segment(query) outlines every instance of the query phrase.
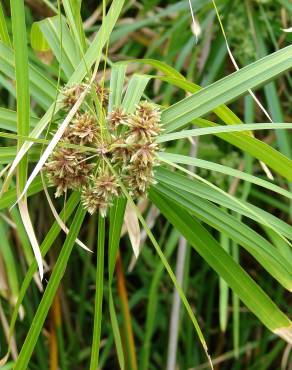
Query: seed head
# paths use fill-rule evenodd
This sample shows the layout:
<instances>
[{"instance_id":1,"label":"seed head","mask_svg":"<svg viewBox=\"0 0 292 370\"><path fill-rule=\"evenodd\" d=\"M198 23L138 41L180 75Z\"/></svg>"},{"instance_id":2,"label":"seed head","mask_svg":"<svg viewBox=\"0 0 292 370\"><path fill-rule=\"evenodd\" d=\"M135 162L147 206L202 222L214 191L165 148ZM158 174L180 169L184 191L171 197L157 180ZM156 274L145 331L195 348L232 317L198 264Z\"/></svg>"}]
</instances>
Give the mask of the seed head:
<instances>
[{"instance_id":1,"label":"seed head","mask_svg":"<svg viewBox=\"0 0 292 370\"><path fill-rule=\"evenodd\" d=\"M85 90L86 86L85 84L79 83L81 84L77 84L70 86L72 87L64 88L62 92L62 93L65 97L63 101L63 102L67 108L71 109L75 104L82 93Z\"/></svg>"},{"instance_id":2,"label":"seed head","mask_svg":"<svg viewBox=\"0 0 292 370\"><path fill-rule=\"evenodd\" d=\"M128 166L127 171L128 169L128 174L125 178L125 182L127 183L129 189L129 193L133 196L138 197L145 195L146 191L150 185L155 183L153 170L151 166L145 166L141 164L137 165L133 163Z\"/></svg>"},{"instance_id":3,"label":"seed head","mask_svg":"<svg viewBox=\"0 0 292 370\"><path fill-rule=\"evenodd\" d=\"M117 128L122 124L125 122L128 117L128 115L121 109L123 108L117 107L119 108L115 108L112 112L109 113L108 118L109 128L114 132L116 132Z\"/></svg>"},{"instance_id":4,"label":"seed head","mask_svg":"<svg viewBox=\"0 0 292 370\"><path fill-rule=\"evenodd\" d=\"M91 214L94 214L98 209L103 217L106 215L107 210L112 204L113 198L119 196L119 185L114 175L111 175L109 171L106 168L105 170L101 168L96 172L100 174L96 176L90 176L89 184L83 189L81 197L82 203L85 209Z\"/></svg>"},{"instance_id":5,"label":"seed head","mask_svg":"<svg viewBox=\"0 0 292 370\"><path fill-rule=\"evenodd\" d=\"M90 185L86 185L82 190L81 195L81 201L84 208L85 209L92 215L97 211L100 210L101 213L103 217L106 215L106 211L108 206L108 204L96 194L95 187Z\"/></svg>"},{"instance_id":6,"label":"seed head","mask_svg":"<svg viewBox=\"0 0 292 370\"><path fill-rule=\"evenodd\" d=\"M112 175L106 168L105 170L101 169L98 176L96 177L92 177L92 181L96 190L96 193L105 200L111 200L113 196L114 197L119 195L119 185L114 175Z\"/></svg>"},{"instance_id":7,"label":"seed head","mask_svg":"<svg viewBox=\"0 0 292 370\"><path fill-rule=\"evenodd\" d=\"M91 143L96 139L99 132L99 128L97 124L96 120L94 116L86 112L87 113L78 114L69 126L66 131L67 137L72 143L77 144L82 144L80 145Z\"/></svg>"},{"instance_id":8,"label":"seed head","mask_svg":"<svg viewBox=\"0 0 292 370\"><path fill-rule=\"evenodd\" d=\"M131 157L130 162L140 165L139 164L146 166L153 166L155 162L156 157L156 153L159 149L159 145L156 143L146 143L144 144L139 144L133 145L134 149L133 148L133 153Z\"/></svg>"},{"instance_id":9,"label":"seed head","mask_svg":"<svg viewBox=\"0 0 292 370\"><path fill-rule=\"evenodd\" d=\"M69 189L75 189L84 185L86 182L93 165L86 162L85 160L86 158L84 154L74 149L62 147L57 147L53 152L50 157L48 162L46 163L45 168L49 180L52 185L56 186L57 189L55 195L57 197L61 196L64 193Z\"/></svg>"},{"instance_id":10,"label":"seed head","mask_svg":"<svg viewBox=\"0 0 292 370\"><path fill-rule=\"evenodd\" d=\"M158 109L151 104L147 102L142 102L137 108L134 114L130 115L128 119L124 122L129 128L127 135L127 142L133 144L141 141L144 142L153 142L158 135L161 131L160 118L160 113Z\"/></svg>"},{"instance_id":11,"label":"seed head","mask_svg":"<svg viewBox=\"0 0 292 370\"><path fill-rule=\"evenodd\" d=\"M100 125L95 116L91 114L84 104L67 127L61 139L62 144L90 145L95 154L90 156L87 152L78 149L57 145L46 163L45 168L50 183L56 187L55 197L59 197L69 189L75 189L81 191L81 201L84 208L91 214L97 211L104 217L115 198L121 195L120 179L127 190L134 197L145 196L150 185L155 183L153 167L157 164L156 153L161 149L156 139L162 130L160 119L161 114L159 108L145 100L137 106L135 112L130 114L124 112L121 107L116 107L107 117L108 125ZM83 84L77 84L63 90L65 104L69 109L75 104L87 85ZM94 84L96 92L105 109L108 104L109 90L101 84ZM117 176L112 174L112 168L107 167L110 160Z\"/></svg>"},{"instance_id":12,"label":"seed head","mask_svg":"<svg viewBox=\"0 0 292 370\"><path fill-rule=\"evenodd\" d=\"M132 153L132 147L128 144L126 143L125 139L121 136L119 137L114 139L114 140L111 147L112 161L114 163L120 163L124 165L128 163L130 161Z\"/></svg>"},{"instance_id":13,"label":"seed head","mask_svg":"<svg viewBox=\"0 0 292 370\"><path fill-rule=\"evenodd\" d=\"M154 106L153 104L146 101L142 101L137 107L137 113L139 116L144 118L144 119L149 121L150 120L157 121L155 122L159 123L161 118L161 113L158 107Z\"/></svg>"}]
</instances>

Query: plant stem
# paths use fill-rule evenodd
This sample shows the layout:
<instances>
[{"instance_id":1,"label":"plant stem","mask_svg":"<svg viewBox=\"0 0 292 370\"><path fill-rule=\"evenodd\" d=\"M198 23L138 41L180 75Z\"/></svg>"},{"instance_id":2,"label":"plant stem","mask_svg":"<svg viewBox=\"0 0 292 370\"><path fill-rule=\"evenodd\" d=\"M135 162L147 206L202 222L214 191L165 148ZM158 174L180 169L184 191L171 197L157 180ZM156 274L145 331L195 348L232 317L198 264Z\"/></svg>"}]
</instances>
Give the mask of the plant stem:
<instances>
[{"instance_id":1,"label":"plant stem","mask_svg":"<svg viewBox=\"0 0 292 370\"><path fill-rule=\"evenodd\" d=\"M167 364L167 370L174 370L176 367L176 359L178 338L180 309L181 303L180 296L175 288L173 295L172 308L171 313L169 335L168 349ZM178 283L182 286L184 272L185 260L187 244L185 237L180 237L179 241L179 245L177 254L177 258L176 271L175 273Z\"/></svg>"},{"instance_id":2,"label":"plant stem","mask_svg":"<svg viewBox=\"0 0 292 370\"><path fill-rule=\"evenodd\" d=\"M60 310L58 293L57 293L54 299L50 312L50 342L49 340L50 346L50 370L57 370L58 368L58 347L56 331L58 326L59 326L58 323L60 323Z\"/></svg>"},{"instance_id":3,"label":"plant stem","mask_svg":"<svg viewBox=\"0 0 292 370\"><path fill-rule=\"evenodd\" d=\"M94 323L93 336L92 347L92 351L90 365L90 370L96 370L98 367L101 330L102 309L103 291L104 265L104 255L105 233L105 219L99 213L98 226L98 241L97 260L96 283L95 306Z\"/></svg>"},{"instance_id":4,"label":"plant stem","mask_svg":"<svg viewBox=\"0 0 292 370\"><path fill-rule=\"evenodd\" d=\"M126 286L125 278L123 269L121 256L119 252L117 259L116 266L116 271L118 283L118 292L121 302L121 306L124 323L124 330L126 343L125 343L128 365L126 368L133 370L137 370L138 369L137 365L136 352L133 331L131 321L131 316L129 307L128 296Z\"/></svg>"}]
</instances>

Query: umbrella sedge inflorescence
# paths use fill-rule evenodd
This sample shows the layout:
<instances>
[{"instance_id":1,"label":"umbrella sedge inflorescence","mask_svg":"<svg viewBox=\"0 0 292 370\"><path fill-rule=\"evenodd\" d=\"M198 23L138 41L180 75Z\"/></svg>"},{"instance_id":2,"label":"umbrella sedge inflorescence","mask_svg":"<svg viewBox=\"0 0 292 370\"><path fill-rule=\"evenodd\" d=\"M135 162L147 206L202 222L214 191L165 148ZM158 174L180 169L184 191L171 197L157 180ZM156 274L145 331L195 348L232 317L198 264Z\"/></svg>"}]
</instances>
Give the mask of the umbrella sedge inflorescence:
<instances>
[{"instance_id":1,"label":"umbrella sedge inflorescence","mask_svg":"<svg viewBox=\"0 0 292 370\"><path fill-rule=\"evenodd\" d=\"M60 197L70 189L80 191L82 204L89 213L94 214L97 210L105 217L108 208L112 205L113 199L122 195L121 182L133 198L145 196L150 185L154 183L154 167L158 164L156 154L160 147L156 139L162 129L160 122L161 113L159 108L150 102L144 101L138 105L133 113L125 113L121 107L115 107L101 123L92 109L87 109L88 105L83 104L66 129L59 143L51 154L45 166L45 170L50 184L56 187L55 196ZM82 83L63 90L65 107L69 109L74 105L85 88ZM105 111L107 108L109 91L101 85L95 85L95 92ZM89 146L96 150L96 154L86 152L81 146ZM76 148L65 144L72 144L80 146L80 150Z\"/></svg>"}]
</instances>

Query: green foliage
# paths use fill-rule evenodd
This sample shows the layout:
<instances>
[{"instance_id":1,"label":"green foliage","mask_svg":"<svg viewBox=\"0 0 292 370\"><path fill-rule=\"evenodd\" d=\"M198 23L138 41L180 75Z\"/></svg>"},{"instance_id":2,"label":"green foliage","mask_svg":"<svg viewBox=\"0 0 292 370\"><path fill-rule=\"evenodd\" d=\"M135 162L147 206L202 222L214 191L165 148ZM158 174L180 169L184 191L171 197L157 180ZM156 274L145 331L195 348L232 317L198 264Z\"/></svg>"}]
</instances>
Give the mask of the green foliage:
<instances>
[{"instance_id":1,"label":"green foliage","mask_svg":"<svg viewBox=\"0 0 292 370\"><path fill-rule=\"evenodd\" d=\"M292 59L291 35L281 29L289 27L288 16L291 6L288 1L216 1L234 58L243 68L235 72L212 5L208 0L191 1L195 18L202 31L196 46L191 26L190 1L143 1L133 4L120 0L102 3L77 1L29 2L12 0L0 4L0 177L2 190L0 200L0 331L0 369L131 369L165 369L172 350L179 369L209 368L218 363L222 369L276 369L289 363L285 341L291 344L289 293L292 289L292 216L291 99L290 95ZM126 160L117 164L112 146L119 138L124 140L118 149L131 150ZM257 96L275 121L266 123L266 116L250 96L250 89L256 90ZM99 211L90 217L84 210L84 183L91 184L92 197L86 197L86 208ZM182 304L177 317L170 315L175 304L174 289ZM77 185L73 174L86 166L91 166ZM64 197L55 199L53 195L62 179ZM106 202L105 206L93 204L102 189ZM150 108L155 112L156 122L140 112ZM89 120L79 119L84 112L93 118ZM135 176L139 179L140 189L132 181ZM49 182L44 173L44 167L50 172ZM80 94L71 93L81 85ZM174 349L169 345L177 337ZM102 183L100 173L107 174ZM154 148L149 155L148 143ZM120 114L119 125L113 125ZM104 194L111 191L112 196L106 198Z\"/></svg>"}]
</instances>

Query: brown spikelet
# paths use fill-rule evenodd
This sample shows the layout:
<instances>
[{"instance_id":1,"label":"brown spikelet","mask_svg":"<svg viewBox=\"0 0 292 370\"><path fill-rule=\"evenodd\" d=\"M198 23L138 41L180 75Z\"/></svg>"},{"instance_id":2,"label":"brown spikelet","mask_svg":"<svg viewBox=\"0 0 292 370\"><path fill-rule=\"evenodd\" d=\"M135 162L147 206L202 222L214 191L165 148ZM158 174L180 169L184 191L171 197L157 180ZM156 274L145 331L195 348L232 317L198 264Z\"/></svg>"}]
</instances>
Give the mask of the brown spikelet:
<instances>
[{"instance_id":1,"label":"brown spikelet","mask_svg":"<svg viewBox=\"0 0 292 370\"><path fill-rule=\"evenodd\" d=\"M126 164L130 161L132 154L132 147L128 144L126 142L124 138L122 137L117 137L119 138L115 138L111 146L112 162L115 163L119 163Z\"/></svg>"},{"instance_id":2,"label":"brown spikelet","mask_svg":"<svg viewBox=\"0 0 292 370\"><path fill-rule=\"evenodd\" d=\"M114 133L120 125L127 120L128 116L122 109L123 108L117 107L119 108L115 108L112 112L109 113L108 118L109 127Z\"/></svg>"},{"instance_id":3,"label":"brown spikelet","mask_svg":"<svg viewBox=\"0 0 292 370\"><path fill-rule=\"evenodd\" d=\"M80 84L76 84L71 86L72 87L67 87L62 90L62 93L65 97L63 101L64 105L69 109L71 109L77 101L80 96L85 89L86 87L86 85L81 83Z\"/></svg>"},{"instance_id":4,"label":"brown spikelet","mask_svg":"<svg viewBox=\"0 0 292 370\"><path fill-rule=\"evenodd\" d=\"M134 145L134 149L130 161L131 162L139 165L140 164L146 166L153 166L155 162L156 157L156 153L159 149L159 145L156 143L147 143L143 144L140 144Z\"/></svg>"},{"instance_id":5,"label":"brown spikelet","mask_svg":"<svg viewBox=\"0 0 292 370\"><path fill-rule=\"evenodd\" d=\"M49 181L52 185L56 186L56 191L55 196L58 197L64 193L69 189L74 189L83 186L87 181L88 176L92 168L92 164L87 163L85 160L86 158L84 154L70 148L61 147L57 147L53 152L45 166L45 167Z\"/></svg>"},{"instance_id":6,"label":"brown spikelet","mask_svg":"<svg viewBox=\"0 0 292 370\"><path fill-rule=\"evenodd\" d=\"M96 139L99 132L99 128L96 119L90 114L86 112L82 114L78 114L67 129L66 133L68 138L72 143L81 144L81 145L91 143Z\"/></svg>"},{"instance_id":7,"label":"brown spikelet","mask_svg":"<svg viewBox=\"0 0 292 370\"><path fill-rule=\"evenodd\" d=\"M128 169L128 174L125 178L125 182L128 184L129 192L132 196L136 197L140 197L141 196L146 195L146 191L149 186L154 183L155 183L153 170L151 166L145 166L141 164L137 165L132 163L128 166L127 171Z\"/></svg>"},{"instance_id":8,"label":"brown spikelet","mask_svg":"<svg viewBox=\"0 0 292 370\"><path fill-rule=\"evenodd\" d=\"M93 214L95 211L99 210L103 218L106 214L107 210L111 205L114 197L118 197L119 193L119 185L114 175L110 174L110 172L106 169L99 169L99 176L91 176L89 184L83 189L81 197L82 203L85 209L87 209L89 213Z\"/></svg>"},{"instance_id":9,"label":"brown spikelet","mask_svg":"<svg viewBox=\"0 0 292 370\"><path fill-rule=\"evenodd\" d=\"M110 200L113 196L118 196L119 192L119 186L117 181L114 175L111 174L108 169L103 170L103 169L99 171L99 175L97 177L93 178L93 183L95 187L97 194L101 197L106 200Z\"/></svg>"},{"instance_id":10,"label":"brown spikelet","mask_svg":"<svg viewBox=\"0 0 292 370\"><path fill-rule=\"evenodd\" d=\"M81 196L81 201L84 208L85 209L92 215L93 214L100 209L101 209L101 213L105 214L107 207L107 202L106 202L98 197L95 190L94 186L87 185L82 189Z\"/></svg>"},{"instance_id":11,"label":"brown spikelet","mask_svg":"<svg viewBox=\"0 0 292 370\"><path fill-rule=\"evenodd\" d=\"M127 133L127 143L136 143L140 141L147 142L153 142L158 135L161 131L160 118L160 111L151 104L147 102L142 102L137 108L134 114L130 115L125 124L129 129Z\"/></svg>"},{"instance_id":12,"label":"brown spikelet","mask_svg":"<svg viewBox=\"0 0 292 370\"><path fill-rule=\"evenodd\" d=\"M158 107L155 107L153 104L146 101L142 101L137 107L137 113L139 116L144 118L144 119L150 121L148 120L156 121L156 123L160 123L161 113Z\"/></svg>"}]
</instances>

